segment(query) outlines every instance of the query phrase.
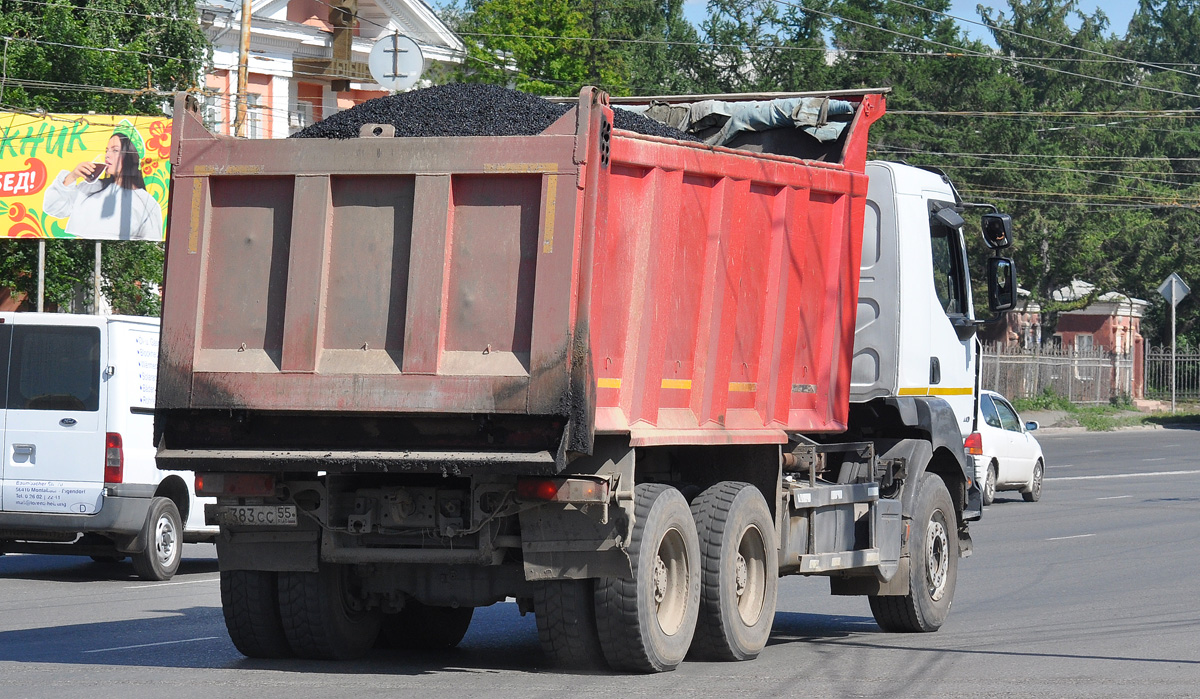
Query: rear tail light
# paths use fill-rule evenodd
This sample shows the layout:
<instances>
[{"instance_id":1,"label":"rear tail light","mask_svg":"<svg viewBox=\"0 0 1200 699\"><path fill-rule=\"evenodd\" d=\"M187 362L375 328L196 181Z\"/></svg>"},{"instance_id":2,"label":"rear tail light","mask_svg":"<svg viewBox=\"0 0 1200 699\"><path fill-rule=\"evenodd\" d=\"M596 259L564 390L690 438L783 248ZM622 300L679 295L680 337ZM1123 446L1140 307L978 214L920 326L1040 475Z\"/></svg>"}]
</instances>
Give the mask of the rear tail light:
<instances>
[{"instance_id":1,"label":"rear tail light","mask_svg":"<svg viewBox=\"0 0 1200 699\"><path fill-rule=\"evenodd\" d=\"M118 484L123 482L123 443L120 433L106 433L104 482Z\"/></svg>"},{"instance_id":2,"label":"rear tail light","mask_svg":"<svg viewBox=\"0 0 1200 699\"><path fill-rule=\"evenodd\" d=\"M195 479L195 491L198 496L236 496L240 497L273 496L275 492L275 476L268 474L197 473Z\"/></svg>"},{"instance_id":3,"label":"rear tail light","mask_svg":"<svg viewBox=\"0 0 1200 699\"><path fill-rule=\"evenodd\" d=\"M983 455L982 444L982 438L980 433L974 432L967 436L964 441L964 447L970 455Z\"/></svg>"},{"instance_id":4,"label":"rear tail light","mask_svg":"<svg viewBox=\"0 0 1200 699\"><path fill-rule=\"evenodd\" d=\"M522 479L518 481L517 492L519 500L532 501L561 502L573 503L607 502L609 493L608 482L585 479L553 478L542 479Z\"/></svg>"}]
</instances>

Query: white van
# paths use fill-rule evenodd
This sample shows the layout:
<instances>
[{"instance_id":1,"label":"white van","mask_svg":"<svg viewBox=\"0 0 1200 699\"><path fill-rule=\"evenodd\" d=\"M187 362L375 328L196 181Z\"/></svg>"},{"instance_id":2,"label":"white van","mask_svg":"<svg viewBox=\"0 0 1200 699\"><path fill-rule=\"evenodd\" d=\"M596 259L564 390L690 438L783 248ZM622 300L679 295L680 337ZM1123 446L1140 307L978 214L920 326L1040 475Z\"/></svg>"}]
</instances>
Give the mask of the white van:
<instances>
[{"instance_id":1,"label":"white van","mask_svg":"<svg viewBox=\"0 0 1200 699\"><path fill-rule=\"evenodd\" d=\"M150 580L169 580L179 565L183 542L213 540L219 528L205 526L203 508L193 495L193 475L188 472L158 471L152 434L160 322L154 318L33 313L0 313L0 529L0 554L11 552L90 555L97 560L118 560L130 555L139 577Z\"/></svg>"}]
</instances>

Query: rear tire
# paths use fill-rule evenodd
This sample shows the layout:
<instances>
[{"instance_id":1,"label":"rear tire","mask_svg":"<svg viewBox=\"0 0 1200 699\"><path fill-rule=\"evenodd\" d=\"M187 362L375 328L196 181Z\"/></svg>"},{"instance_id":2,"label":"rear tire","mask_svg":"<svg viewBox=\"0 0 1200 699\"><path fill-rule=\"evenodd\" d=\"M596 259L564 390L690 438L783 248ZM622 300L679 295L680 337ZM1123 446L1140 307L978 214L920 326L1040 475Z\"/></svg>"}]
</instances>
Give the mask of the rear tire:
<instances>
[{"instance_id":1,"label":"rear tire","mask_svg":"<svg viewBox=\"0 0 1200 699\"><path fill-rule=\"evenodd\" d=\"M1031 484L1027 492L1023 491L1022 496L1026 502L1036 502L1040 499L1044 477L1044 467L1043 463L1040 459L1035 465Z\"/></svg>"},{"instance_id":2,"label":"rear tire","mask_svg":"<svg viewBox=\"0 0 1200 699\"><path fill-rule=\"evenodd\" d=\"M997 477L997 465L994 460L988 467L987 473L982 495L982 504L986 506L992 504L995 498Z\"/></svg>"},{"instance_id":3,"label":"rear tire","mask_svg":"<svg viewBox=\"0 0 1200 699\"><path fill-rule=\"evenodd\" d=\"M746 483L722 482L706 490L694 500L691 507L699 536L702 567L702 582L698 626L690 653L697 658L713 660L738 661L755 658L767 644L773 624L778 586L778 553L773 519L760 490Z\"/></svg>"},{"instance_id":4,"label":"rear tire","mask_svg":"<svg viewBox=\"0 0 1200 699\"><path fill-rule=\"evenodd\" d=\"M642 484L635 487L635 521L628 548L633 578L605 578L596 583L596 617L600 645L609 666L620 671L660 672L674 669L686 656L695 632L700 598L700 553L695 524L687 502L677 489L663 484Z\"/></svg>"},{"instance_id":5,"label":"rear tire","mask_svg":"<svg viewBox=\"0 0 1200 699\"><path fill-rule=\"evenodd\" d=\"M220 584L223 615L228 633L238 651L249 658L287 658L293 655L284 633L278 599L277 574L269 571L235 570L220 572Z\"/></svg>"},{"instance_id":6,"label":"rear tire","mask_svg":"<svg viewBox=\"0 0 1200 699\"><path fill-rule=\"evenodd\" d=\"M926 472L921 478L912 515L912 534L909 540L909 594L902 596L869 596L869 603L874 617L881 629L891 632L935 632L944 622L951 606L956 583L959 548L954 507L944 483L936 474Z\"/></svg>"},{"instance_id":7,"label":"rear tire","mask_svg":"<svg viewBox=\"0 0 1200 699\"><path fill-rule=\"evenodd\" d=\"M599 641L596 619L594 580L572 580L548 581L538 584L534 593L534 607L540 643L544 653L554 666L576 669L600 669L604 667L604 656Z\"/></svg>"},{"instance_id":8,"label":"rear tire","mask_svg":"<svg viewBox=\"0 0 1200 699\"><path fill-rule=\"evenodd\" d=\"M283 630L289 645L296 655L303 658L323 660L346 660L363 656L375 643L381 624L381 615L378 611L358 609L350 593L350 571L348 566L322 563L318 572L283 572L278 574L278 595Z\"/></svg>"},{"instance_id":9,"label":"rear tire","mask_svg":"<svg viewBox=\"0 0 1200 699\"><path fill-rule=\"evenodd\" d=\"M410 598L399 613L383 615L378 645L387 648L413 650L446 650L454 648L459 644L467 632L473 616L474 607L429 606Z\"/></svg>"},{"instance_id":10,"label":"rear tire","mask_svg":"<svg viewBox=\"0 0 1200 699\"><path fill-rule=\"evenodd\" d=\"M165 581L173 577L179 566L182 550L182 523L178 509L173 501L165 497L154 497L151 502L143 532L146 545L143 551L132 555L132 562L135 571L141 579L151 581Z\"/></svg>"}]
</instances>

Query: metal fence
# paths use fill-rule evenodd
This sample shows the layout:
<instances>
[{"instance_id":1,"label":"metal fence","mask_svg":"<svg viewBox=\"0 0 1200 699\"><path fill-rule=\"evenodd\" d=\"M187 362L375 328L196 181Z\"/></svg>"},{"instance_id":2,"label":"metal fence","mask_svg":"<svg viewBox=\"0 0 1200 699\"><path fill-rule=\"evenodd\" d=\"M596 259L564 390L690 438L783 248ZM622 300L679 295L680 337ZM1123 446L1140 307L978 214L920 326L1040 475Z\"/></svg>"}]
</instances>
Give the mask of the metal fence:
<instances>
[{"instance_id":1,"label":"metal fence","mask_svg":"<svg viewBox=\"0 0 1200 699\"><path fill-rule=\"evenodd\" d=\"M1021 349L1023 348L984 347L981 358L981 387L995 390L1011 399L1038 397L1048 390L1077 404L1105 404L1115 397L1133 395L1133 360L1131 355L1115 355L1102 348L1079 350L1052 348Z\"/></svg>"},{"instance_id":2,"label":"metal fence","mask_svg":"<svg viewBox=\"0 0 1200 699\"><path fill-rule=\"evenodd\" d=\"M1145 356L1146 377L1145 386L1145 394L1147 398L1160 399L1171 399L1171 350L1169 346L1152 347L1147 345ZM1176 398L1184 400L1200 400L1200 349L1194 348L1176 349Z\"/></svg>"}]
</instances>

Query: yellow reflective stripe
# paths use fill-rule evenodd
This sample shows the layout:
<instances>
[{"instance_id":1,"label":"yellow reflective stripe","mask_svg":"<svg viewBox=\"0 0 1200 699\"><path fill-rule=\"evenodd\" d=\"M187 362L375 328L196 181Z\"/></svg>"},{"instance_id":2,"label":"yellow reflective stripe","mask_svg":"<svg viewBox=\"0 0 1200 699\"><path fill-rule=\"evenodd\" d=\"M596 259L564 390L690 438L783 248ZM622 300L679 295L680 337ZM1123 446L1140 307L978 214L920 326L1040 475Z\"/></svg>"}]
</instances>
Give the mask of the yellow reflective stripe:
<instances>
[{"instance_id":1,"label":"yellow reflective stripe","mask_svg":"<svg viewBox=\"0 0 1200 699\"><path fill-rule=\"evenodd\" d=\"M949 387L945 388L939 387L910 387L898 389L898 395L903 396L930 395L943 396L966 395L973 395L974 391L973 387Z\"/></svg>"},{"instance_id":2,"label":"yellow reflective stripe","mask_svg":"<svg viewBox=\"0 0 1200 699\"><path fill-rule=\"evenodd\" d=\"M973 387L957 388L935 388L931 387L929 390L930 395L972 395L974 391Z\"/></svg>"},{"instance_id":3,"label":"yellow reflective stripe","mask_svg":"<svg viewBox=\"0 0 1200 699\"><path fill-rule=\"evenodd\" d=\"M619 389L621 386L621 378L599 378L596 385L600 388L610 388Z\"/></svg>"},{"instance_id":4,"label":"yellow reflective stripe","mask_svg":"<svg viewBox=\"0 0 1200 699\"><path fill-rule=\"evenodd\" d=\"M690 390L692 385L691 380L675 379L663 379L661 382L661 387L665 389L677 389Z\"/></svg>"},{"instance_id":5,"label":"yellow reflective stripe","mask_svg":"<svg viewBox=\"0 0 1200 699\"><path fill-rule=\"evenodd\" d=\"M755 392L757 389L757 384L753 382L731 382L729 385L729 392Z\"/></svg>"}]
</instances>

